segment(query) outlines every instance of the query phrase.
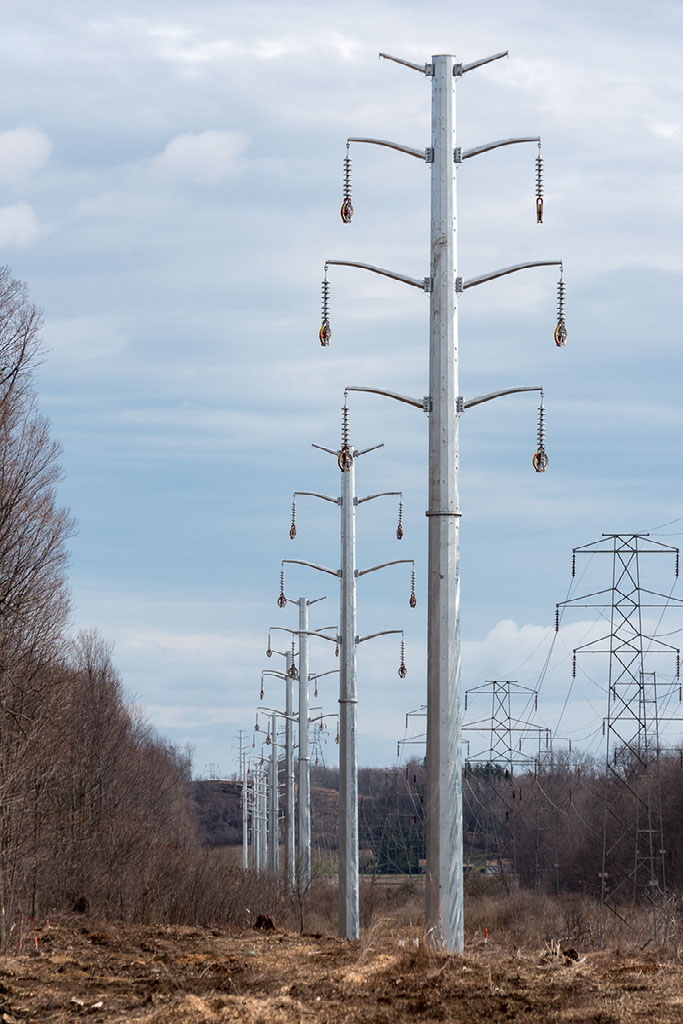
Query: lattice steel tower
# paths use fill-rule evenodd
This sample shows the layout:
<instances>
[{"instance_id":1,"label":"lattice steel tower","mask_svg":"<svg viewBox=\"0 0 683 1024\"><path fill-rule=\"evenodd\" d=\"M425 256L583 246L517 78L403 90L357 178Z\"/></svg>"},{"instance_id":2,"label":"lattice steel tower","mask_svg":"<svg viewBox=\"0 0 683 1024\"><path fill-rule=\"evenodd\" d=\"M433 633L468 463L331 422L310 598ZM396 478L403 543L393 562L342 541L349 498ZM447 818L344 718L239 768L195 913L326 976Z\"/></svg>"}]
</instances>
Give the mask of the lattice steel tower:
<instances>
[{"instance_id":1,"label":"lattice steel tower","mask_svg":"<svg viewBox=\"0 0 683 1024\"><path fill-rule=\"evenodd\" d=\"M679 574L679 550L642 534L603 534L600 540L574 549L572 571L575 576L577 555L610 554L612 563L612 584L608 588L557 604L556 630L559 626L559 607L566 606L605 609L609 632L574 649L573 671L576 675L576 654L608 655L607 716L603 723L606 741L602 860L600 876L602 943L606 907L629 925L646 913L651 915L653 936L657 936L657 912L659 897L666 891L665 852L661 813L660 763L663 750L659 727L681 719L666 713L672 698L680 699L680 650L644 630L643 612L661 608L659 623L667 607L683 604L682 600L641 586L641 556L665 555L673 559L676 578ZM669 655L675 671L658 676L652 669L654 656Z\"/></svg>"},{"instance_id":2,"label":"lattice steel tower","mask_svg":"<svg viewBox=\"0 0 683 1024\"><path fill-rule=\"evenodd\" d=\"M520 776L536 775L543 746L549 744L548 730L531 722L531 718L537 710L537 692L512 680L491 680L482 685L468 689L465 696L465 710L480 697L490 697L490 715L479 719L468 717L462 731L468 735L465 762L465 811L474 821L474 828L469 830L470 842L466 844L469 861L475 854L475 848L483 846L486 859L486 870L499 875L505 883L506 875L517 871L517 848L515 832L515 819L521 806L523 789ZM473 752L471 744L480 742Z\"/></svg>"}]
</instances>

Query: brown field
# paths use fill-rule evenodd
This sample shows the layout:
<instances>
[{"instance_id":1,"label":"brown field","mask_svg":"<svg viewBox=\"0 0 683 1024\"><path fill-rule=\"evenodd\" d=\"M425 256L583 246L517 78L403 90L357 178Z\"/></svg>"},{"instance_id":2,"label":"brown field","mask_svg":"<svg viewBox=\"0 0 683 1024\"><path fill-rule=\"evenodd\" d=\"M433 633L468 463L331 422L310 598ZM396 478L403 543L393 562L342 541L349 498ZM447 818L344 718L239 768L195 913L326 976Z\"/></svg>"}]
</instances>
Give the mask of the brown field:
<instances>
[{"instance_id":1,"label":"brown field","mask_svg":"<svg viewBox=\"0 0 683 1024\"><path fill-rule=\"evenodd\" d=\"M596 950L590 934L594 917L575 901L572 909L549 906L547 897L518 895L504 902L489 899L470 910L465 957L435 953L425 945L423 930L412 922L411 900L404 894L387 907L384 888L381 907L365 907L366 926L359 942L343 942L330 934L300 935L276 926L274 931L176 926L118 926L90 919L69 919L25 931L23 947L0 961L0 1022L148 1022L152 1024L198 1024L233 1021L249 1024L302 1024L309 1021L352 1024L522 1022L533 1024L616 1024L646 1021L668 1024L683 1022L683 968L680 945L633 941L605 951ZM538 928L565 929L568 920L586 944L559 938L540 941ZM481 922L486 918L491 924L486 945Z\"/></svg>"}]
</instances>

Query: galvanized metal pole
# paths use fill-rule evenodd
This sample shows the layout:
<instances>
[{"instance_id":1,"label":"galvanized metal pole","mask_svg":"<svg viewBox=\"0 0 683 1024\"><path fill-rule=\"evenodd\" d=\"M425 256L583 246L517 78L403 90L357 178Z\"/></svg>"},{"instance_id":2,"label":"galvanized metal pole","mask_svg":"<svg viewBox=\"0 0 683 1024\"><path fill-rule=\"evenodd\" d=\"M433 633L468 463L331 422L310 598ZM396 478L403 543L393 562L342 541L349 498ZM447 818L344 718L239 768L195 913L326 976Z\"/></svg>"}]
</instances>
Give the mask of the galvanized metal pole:
<instances>
[{"instance_id":1,"label":"galvanized metal pole","mask_svg":"<svg viewBox=\"0 0 683 1024\"><path fill-rule=\"evenodd\" d=\"M452 55L433 56L431 220L430 379L428 549L427 790L426 924L430 941L450 951L464 951L460 646L460 595L458 462L459 458L458 363L456 288L457 263L456 259L455 60Z\"/></svg>"},{"instance_id":2,"label":"galvanized metal pole","mask_svg":"<svg viewBox=\"0 0 683 1024\"><path fill-rule=\"evenodd\" d=\"M285 834L285 879L288 891L293 892L295 885L295 791L293 727L293 698L294 682L286 671L285 675L286 687L285 733L285 772L286 776L285 795L286 811Z\"/></svg>"},{"instance_id":3,"label":"galvanized metal pole","mask_svg":"<svg viewBox=\"0 0 683 1024\"><path fill-rule=\"evenodd\" d=\"M278 770L277 722L276 715L272 713L270 729L271 745L270 782L268 792L268 822L269 838L268 867L270 872L277 875L279 871L279 803Z\"/></svg>"},{"instance_id":4,"label":"galvanized metal pole","mask_svg":"<svg viewBox=\"0 0 683 1024\"><path fill-rule=\"evenodd\" d=\"M341 507L340 655L340 779L339 802L339 880L338 885L340 937L354 939L359 937L358 798L357 729L356 581L355 504L355 451L349 446L347 412L344 408L343 449L340 457L342 502Z\"/></svg>"},{"instance_id":5,"label":"galvanized metal pole","mask_svg":"<svg viewBox=\"0 0 683 1024\"><path fill-rule=\"evenodd\" d=\"M259 776L259 817L260 839L260 870L263 874L267 871L268 863L268 845L267 822L267 814L266 773L265 767L261 766Z\"/></svg>"},{"instance_id":6,"label":"galvanized metal pole","mask_svg":"<svg viewBox=\"0 0 683 1024\"><path fill-rule=\"evenodd\" d=\"M246 752L244 749L244 736L243 731L240 731L240 766L242 781L242 862L243 870L247 870L249 865L248 856L248 780Z\"/></svg>"},{"instance_id":7,"label":"galvanized metal pole","mask_svg":"<svg viewBox=\"0 0 683 1024\"><path fill-rule=\"evenodd\" d=\"M261 855L260 850L261 838L260 819L259 821L260 809L260 767L256 765L252 773L252 849L253 869L258 873L261 869Z\"/></svg>"},{"instance_id":8,"label":"galvanized metal pole","mask_svg":"<svg viewBox=\"0 0 683 1024\"><path fill-rule=\"evenodd\" d=\"M298 850L297 883L300 890L305 891L310 884L311 877L310 792L309 700L308 623L308 601L304 596L297 601L299 612L299 707L298 711L299 731L298 784Z\"/></svg>"}]
</instances>

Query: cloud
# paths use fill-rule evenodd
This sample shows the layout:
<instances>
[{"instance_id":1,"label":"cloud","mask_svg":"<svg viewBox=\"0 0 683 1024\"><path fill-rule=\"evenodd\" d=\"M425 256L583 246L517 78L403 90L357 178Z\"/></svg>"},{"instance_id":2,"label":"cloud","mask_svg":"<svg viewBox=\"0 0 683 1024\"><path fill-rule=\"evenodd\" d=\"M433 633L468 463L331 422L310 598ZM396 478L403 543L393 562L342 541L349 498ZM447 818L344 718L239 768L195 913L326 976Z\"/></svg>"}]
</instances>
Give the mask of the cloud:
<instances>
[{"instance_id":1,"label":"cloud","mask_svg":"<svg viewBox=\"0 0 683 1024\"><path fill-rule=\"evenodd\" d=\"M152 164L153 171L170 177L188 180L204 184L214 184L235 171L246 146L246 140L242 133L230 131L207 130L199 133L188 133L180 134L170 142Z\"/></svg>"},{"instance_id":2,"label":"cloud","mask_svg":"<svg viewBox=\"0 0 683 1024\"><path fill-rule=\"evenodd\" d=\"M29 245L38 235L40 231L40 226L38 218L32 207L25 202L21 201L15 204L0 208L0 245L23 247Z\"/></svg>"},{"instance_id":3,"label":"cloud","mask_svg":"<svg viewBox=\"0 0 683 1024\"><path fill-rule=\"evenodd\" d=\"M46 134L37 129L28 127L21 127L0 133L0 185L12 185L20 183L43 166L52 149L52 143Z\"/></svg>"}]
</instances>

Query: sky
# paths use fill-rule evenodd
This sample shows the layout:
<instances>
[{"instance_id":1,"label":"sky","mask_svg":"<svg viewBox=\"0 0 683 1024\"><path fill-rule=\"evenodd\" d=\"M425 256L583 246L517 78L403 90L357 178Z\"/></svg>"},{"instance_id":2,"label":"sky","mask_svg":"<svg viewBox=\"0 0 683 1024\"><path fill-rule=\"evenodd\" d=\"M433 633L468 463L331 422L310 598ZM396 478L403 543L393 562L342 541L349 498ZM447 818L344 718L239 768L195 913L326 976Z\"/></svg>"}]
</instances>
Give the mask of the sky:
<instances>
[{"instance_id":1,"label":"sky","mask_svg":"<svg viewBox=\"0 0 683 1024\"><path fill-rule=\"evenodd\" d=\"M461 380L464 397L515 385L544 385L549 471L533 473L538 396L520 394L469 410L461 422L463 687L503 678L540 691L537 723L598 753L606 701L603 665L571 675L571 650L590 634L599 612L568 610L555 637L554 606L571 592L571 549L611 532L647 532L674 546L683 532L680 294L683 269L683 67L680 61L683 8L676 2L628 3L453 2L215 3L3 0L0 45L0 261L27 283L46 320L39 398L63 447L62 498L80 522L71 546L72 628L96 627L115 644L115 661L129 694L166 738L193 748L196 775L233 773L239 729L250 747L269 626L296 626L295 609L276 607L281 558L298 558L337 568L339 521L335 506L301 498L294 543L287 536L293 490L338 494L339 470L313 443L337 447L345 385L370 385L419 396L427 393L428 298L414 288L342 267L331 273L332 345L318 344L321 272L326 259L356 259L421 279L429 269L429 171L420 161L376 147L352 146L355 219L349 227L339 217L345 139L355 135L379 137L422 148L430 144L429 79L378 57L380 50L421 64L446 51L466 62L508 49L510 56L464 76L457 86L458 140L464 148L515 135L542 135L545 167L545 224L534 218L534 145L508 147L466 162L458 172L459 269L465 278L531 259L564 260L568 346L555 347L556 269L524 272L466 292L459 301ZM357 492L403 491L405 538L397 544L394 498L361 505L357 528L359 568L398 558L415 558L418 606L409 609L409 572L401 565L359 580L359 633L405 629L408 676L400 680L395 636L359 648L359 733L362 764L395 764L398 741L421 730L405 713L425 703L427 418L416 409L358 393L350 398L352 440L359 448L385 443L357 463ZM288 595L327 598L310 610L313 629L338 622L338 598L332 578L301 567L287 569ZM336 667L332 645L313 643L311 669L322 673ZM321 680L318 701L328 715L336 712L335 676ZM652 588L669 594L674 572L654 569ZM283 706L282 682L266 685L265 704ZM596 559L587 574L608 587L609 570ZM320 754L335 763L334 722ZM272 633L282 650L289 634Z\"/></svg>"}]
</instances>

